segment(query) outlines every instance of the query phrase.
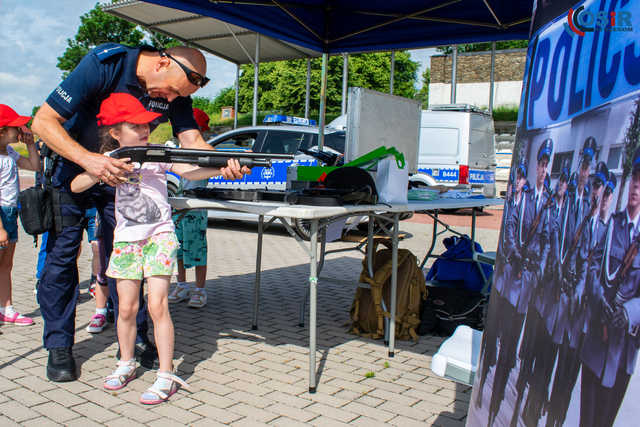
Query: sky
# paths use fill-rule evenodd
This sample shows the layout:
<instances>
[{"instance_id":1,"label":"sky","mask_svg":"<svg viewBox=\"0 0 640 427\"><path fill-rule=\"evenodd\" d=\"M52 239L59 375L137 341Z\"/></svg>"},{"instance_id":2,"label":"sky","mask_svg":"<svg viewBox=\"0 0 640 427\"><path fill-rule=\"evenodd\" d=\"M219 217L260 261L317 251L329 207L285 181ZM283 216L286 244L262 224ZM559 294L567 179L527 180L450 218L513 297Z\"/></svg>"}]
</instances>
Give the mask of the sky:
<instances>
[{"instance_id":1,"label":"sky","mask_svg":"<svg viewBox=\"0 0 640 427\"><path fill-rule=\"evenodd\" d=\"M62 73L56 66L58 57L62 55L67 47L67 39L74 37L80 24L80 16L91 10L97 4L96 0L57 0L53 1L35 0L0 0L0 14L2 21L0 28L0 103L9 105L20 114L30 115L33 107L41 104L60 81ZM204 88L199 90L195 95L212 98L222 89L234 84L236 65L210 54L206 54L208 65L208 75L212 81ZM412 59L420 63L418 78L429 65L430 55L435 54L435 49L410 50Z\"/></svg>"}]
</instances>

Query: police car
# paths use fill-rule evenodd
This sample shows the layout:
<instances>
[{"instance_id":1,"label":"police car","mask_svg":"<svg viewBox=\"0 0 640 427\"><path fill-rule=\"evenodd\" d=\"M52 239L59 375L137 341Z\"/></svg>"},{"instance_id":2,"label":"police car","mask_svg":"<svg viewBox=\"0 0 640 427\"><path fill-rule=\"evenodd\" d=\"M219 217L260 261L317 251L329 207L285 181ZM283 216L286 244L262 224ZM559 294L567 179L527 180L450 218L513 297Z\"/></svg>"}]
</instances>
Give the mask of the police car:
<instances>
[{"instance_id":1,"label":"police car","mask_svg":"<svg viewBox=\"0 0 640 427\"><path fill-rule=\"evenodd\" d=\"M275 115L267 115L263 122L272 124L240 128L229 131L216 136L207 141L212 147L218 150L241 150L273 154L291 154L295 155L294 161L273 161L271 168L257 167L253 168L251 175L245 175L241 180L226 180L219 176L208 179L208 188L286 190L287 168L293 164L304 165L316 165L319 161L314 157L303 153L299 150L317 151L318 141L318 127L314 126L315 121L291 116ZM345 130L325 127L324 151L342 156L345 149ZM257 220L255 215L229 211L217 210L209 210L209 218L243 220ZM178 175L169 172L167 176L169 196L177 194L180 179ZM307 238L308 228L305 221L295 221L294 228L303 238Z\"/></svg>"}]
</instances>

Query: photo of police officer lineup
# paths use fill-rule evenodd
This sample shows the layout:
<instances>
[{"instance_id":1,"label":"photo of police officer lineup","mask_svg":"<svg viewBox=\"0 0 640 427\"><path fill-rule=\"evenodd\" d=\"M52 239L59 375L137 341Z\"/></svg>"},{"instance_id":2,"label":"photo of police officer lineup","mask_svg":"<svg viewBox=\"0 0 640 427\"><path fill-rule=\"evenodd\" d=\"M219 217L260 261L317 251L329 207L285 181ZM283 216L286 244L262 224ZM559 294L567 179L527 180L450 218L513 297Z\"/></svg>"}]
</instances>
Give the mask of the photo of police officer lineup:
<instances>
[{"instance_id":1,"label":"photo of police officer lineup","mask_svg":"<svg viewBox=\"0 0 640 427\"><path fill-rule=\"evenodd\" d=\"M639 131L640 96L636 93L553 127L520 133L514 152L494 277L494 284L468 425L624 425L637 416L631 396L640 391L639 381L633 377L638 356L640 317L640 142L628 144L630 131ZM628 161L628 174L624 173L624 163Z\"/></svg>"}]
</instances>

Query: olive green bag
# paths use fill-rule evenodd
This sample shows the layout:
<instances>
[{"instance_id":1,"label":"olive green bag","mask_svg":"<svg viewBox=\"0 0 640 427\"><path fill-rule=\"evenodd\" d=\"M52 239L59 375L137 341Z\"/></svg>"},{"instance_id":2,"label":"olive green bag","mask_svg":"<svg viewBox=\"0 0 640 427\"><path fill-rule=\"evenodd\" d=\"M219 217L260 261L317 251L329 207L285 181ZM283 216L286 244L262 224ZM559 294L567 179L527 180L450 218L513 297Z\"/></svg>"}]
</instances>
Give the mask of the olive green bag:
<instances>
[{"instance_id":1,"label":"olive green bag","mask_svg":"<svg viewBox=\"0 0 640 427\"><path fill-rule=\"evenodd\" d=\"M392 249L382 249L376 252L374 246L373 270L375 275L371 278L368 273L366 256L363 262L363 268L359 281L370 285L370 289L361 287L357 288L350 312L351 323L349 332L375 339L384 338L384 317L390 318L390 312L383 310L382 303L384 299L385 307L390 308L392 257ZM398 249L398 263L395 338L402 340L419 340L416 330L420 323L420 312L422 301L426 300L427 292L423 271L418 267L416 257L408 249Z\"/></svg>"}]
</instances>

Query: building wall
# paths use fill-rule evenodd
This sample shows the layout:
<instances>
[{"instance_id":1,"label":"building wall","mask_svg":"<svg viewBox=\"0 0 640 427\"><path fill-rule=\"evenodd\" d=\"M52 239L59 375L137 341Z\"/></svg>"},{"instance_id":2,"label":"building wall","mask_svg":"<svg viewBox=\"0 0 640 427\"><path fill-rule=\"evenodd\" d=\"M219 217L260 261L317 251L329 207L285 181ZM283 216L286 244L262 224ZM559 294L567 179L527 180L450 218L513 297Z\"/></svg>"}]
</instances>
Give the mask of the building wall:
<instances>
[{"instance_id":1,"label":"building wall","mask_svg":"<svg viewBox=\"0 0 640 427\"><path fill-rule=\"evenodd\" d=\"M456 103L469 103L479 106L487 107L489 103L489 86L491 66L491 52L470 52L468 53L459 53L457 58ZM515 49L511 50L496 51L495 60L495 81L494 106L507 105L515 106L519 105L526 57L526 49ZM431 77L429 89L429 104L450 103L452 55L437 55L431 57Z\"/></svg>"}]
</instances>

